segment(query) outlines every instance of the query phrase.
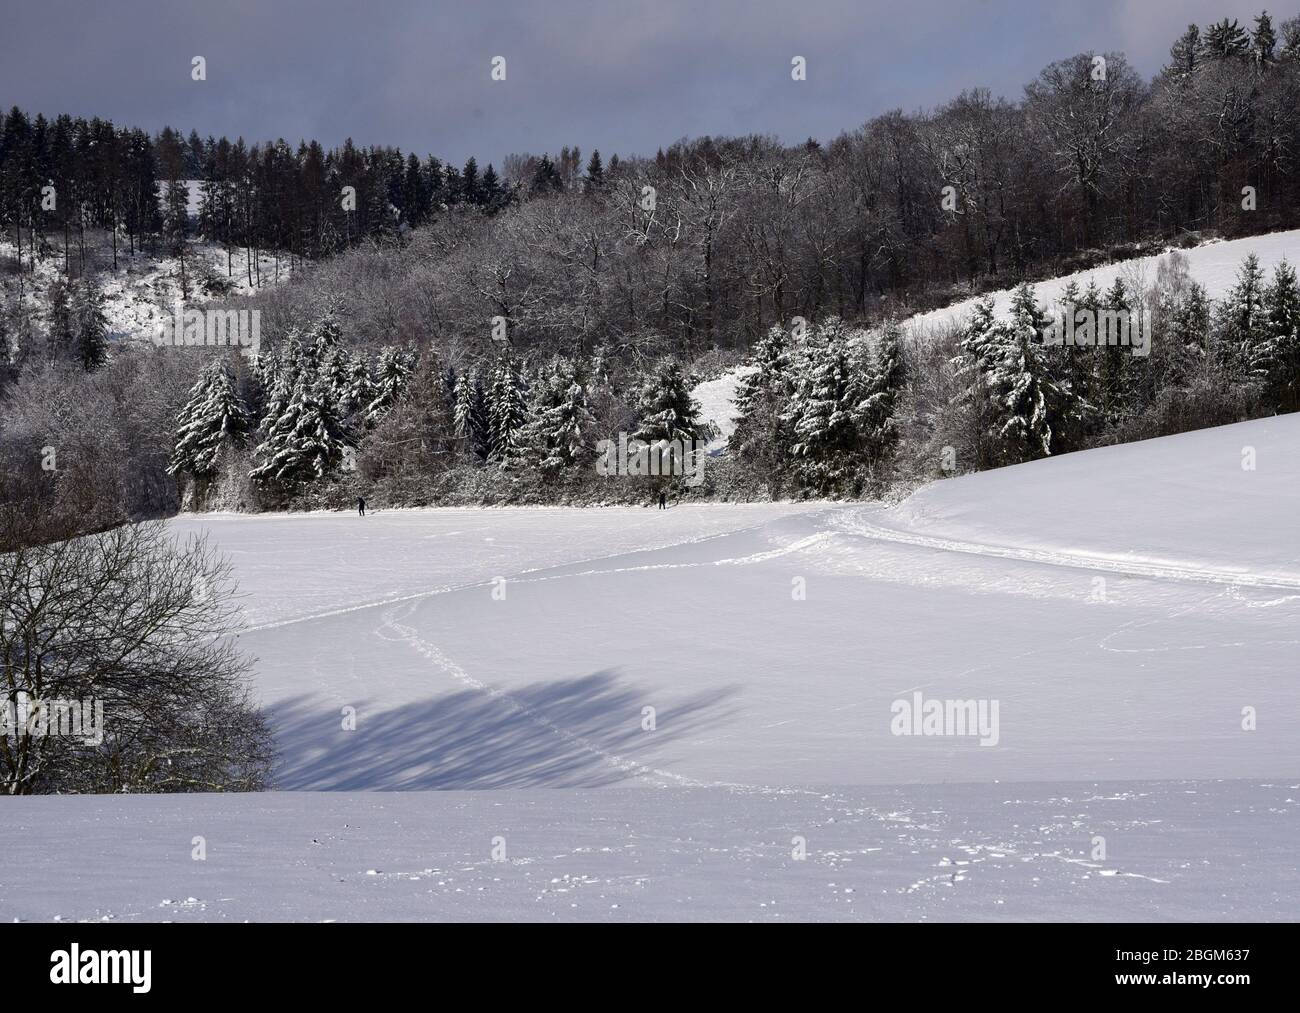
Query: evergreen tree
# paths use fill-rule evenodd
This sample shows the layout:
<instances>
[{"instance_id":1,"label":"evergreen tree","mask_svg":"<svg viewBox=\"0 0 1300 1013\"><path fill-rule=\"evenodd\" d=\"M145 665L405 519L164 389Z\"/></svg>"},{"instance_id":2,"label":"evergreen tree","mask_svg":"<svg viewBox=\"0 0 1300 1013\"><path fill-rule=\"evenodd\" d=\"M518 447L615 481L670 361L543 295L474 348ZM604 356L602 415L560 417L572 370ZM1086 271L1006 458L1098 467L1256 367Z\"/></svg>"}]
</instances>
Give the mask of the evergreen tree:
<instances>
[{"instance_id":1,"label":"evergreen tree","mask_svg":"<svg viewBox=\"0 0 1300 1013\"><path fill-rule=\"evenodd\" d=\"M649 443L665 440L680 440L687 441L706 438L711 434L707 425L700 417L701 408L691 395L689 379L680 363L672 359L662 359L638 393L636 410L639 423L632 437Z\"/></svg>"},{"instance_id":2,"label":"evergreen tree","mask_svg":"<svg viewBox=\"0 0 1300 1013\"><path fill-rule=\"evenodd\" d=\"M1127 321L1131 333L1136 323L1136 312L1122 279L1117 277L1105 296L1097 325L1096 387L1097 406L1111 424L1118 424L1122 416L1133 411L1132 403L1131 348L1109 343L1108 338L1118 340L1120 334L1101 324L1107 312L1111 315L1112 327Z\"/></svg>"},{"instance_id":3,"label":"evergreen tree","mask_svg":"<svg viewBox=\"0 0 1300 1013\"><path fill-rule=\"evenodd\" d=\"M493 214L502 209L509 203L507 191L501 182L500 178L493 165L489 163L483 174L481 184L481 205L487 213Z\"/></svg>"},{"instance_id":4,"label":"evergreen tree","mask_svg":"<svg viewBox=\"0 0 1300 1013\"><path fill-rule=\"evenodd\" d=\"M956 399L956 406L965 416L967 434L977 469L994 465L994 445L989 432L995 416L988 381L997 353L996 334L997 323L992 296L978 299L958 341L958 354L950 361L961 392Z\"/></svg>"},{"instance_id":5,"label":"evergreen tree","mask_svg":"<svg viewBox=\"0 0 1300 1013\"><path fill-rule=\"evenodd\" d=\"M1170 63L1165 69L1166 74L1180 81L1188 81L1196 71L1203 48L1200 30L1196 24L1191 24L1170 49Z\"/></svg>"},{"instance_id":6,"label":"evergreen tree","mask_svg":"<svg viewBox=\"0 0 1300 1013\"><path fill-rule=\"evenodd\" d=\"M364 353L358 353L347 358L347 375L338 397L339 413L345 419L352 419L360 415L375 399L376 391L371 375L369 361Z\"/></svg>"},{"instance_id":7,"label":"evergreen tree","mask_svg":"<svg viewBox=\"0 0 1300 1013\"><path fill-rule=\"evenodd\" d=\"M522 450L522 431L528 420L526 385L520 370L510 355L506 354L499 359L494 370L487 397L490 449L489 459L507 468Z\"/></svg>"},{"instance_id":8,"label":"evergreen tree","mask_svg":"<svg viewBox=\"0 0 1300 1013\"><path fill-rule=\"evenodd\" d=\"M76 286L72 311L73 325L75 329L75 354L85 370L90 371L107 362L107 320L102 291L91 279L84 279Z\"/></svg>"},{"instance_id":9,"label":"evergreen tree","mask_svg":"<svg viewBox=\"0 0 1300 1013\"><path fill-rule=\"evenodd\" d=\"M374 376L374 395L364 411L364 418L366 426L372 426L381 421L397 402L409 381L414 365L414 354L408 351L387 346L381 349Z\"/></svg>"},{"instance_id":10,"label":"evergreen tree","mask_svg":"<svg viewBox=\"0 0 1300 1013\"><path fill-rule=\"evenodd\" d=\"M604 188L604 169L600 154L598 149L594 149L587 166L584 187L586 193L598 192Z\"/></svg>"},{"instance_id":11,"label":"evergreen tree","mask_svg":"<svg viewBox=\"0 0 1300 1013\"><path fill-rule=\"evenodd\" d=\"M542 473L551 478L563 469L576 466L590 459L593 443L591 437L596 424L589 407L586 390L579 381L576 369L572 363L556 360L546 375L539 381L532 409L532 417L522 432L520 443L538 456Z\"/></svg>"},{"instance_id":12,"label":"evergreen tree","mask_svg":"<svg viewBox=\"0 0 1300 1013\"><path fill-rule=\"evenodd\" d=\"M1251 34L1250 54L1257 67L1262 69L1276 62L1277 36L1268 13L1264 11L1255 18L1255 27Z\"/></svg>"},{"instance_id":13,"label":"evergreen tree","mask_svg":"<svg viewBox=\"0 0 1300 1013\"><path fill-rule=\"evenodd\" d=\"M737 416L729 447L739 457L763 469L771 480L775 479L793 441L791 426L784 418L793 389L793 381L788 334L782 326L774 325L757 342L749 362L750 369L737 383L735 398Z\"/></svg>"},{"instance_id":14,"label":"evergreen tree","mask_svg":"<svg viewBox=\"0 0 1300 1013\"><path fill-rule=\"evenodd\" d=\"M1300 409L1300 291L1295 270L1284 259L1275 269L1272 281L1265 290L1261 336L1252 349L1252 372L1264 382L1268 395L1279 412Z\"/></svg>"},{"instance_id":15,"label":"evergreen tree","mask_svg":"<svg viewBox=\"0 0 1300 1013\"><path fill-rule=\"evenodd\" d=\"M891 322L881 334L873 352L869 370L862 371L869 377L864 397L854 408L854 422L869 458L873 460L879 459L894 445L898 437L896 418L898 400L904 388L906 373L900 342L899 326Z\"/></svg>"},{"instance_id":16,"label":"evergreen tree","mask_svg":"<svg viewBox=\"0 0 1300 1013\"><path fill-rule=\"evenodd\" d=\"M1250 41L1246 32L1235 19L1226 19L1209 27L1205 32L1204 51L1210 58L1218 60L1246 58L1250 51Z\"/></svg>"},{"instance_id":17,"label":"evergreen tree","mask_svg":"<svg viewBox=\"0 0 1300 1013\"><path fill-rule=\"evenodd\" d=\"M471 156L466 162L461 173L461 193L463 202L475 205L482 205L483 199L477 163L476 159Z\"/></svg>"},{"instance_id":18,"label":"evergreen tree","mask_svg":"<svg viewBox=\"0 0 1300 1013\"><path fill-rule=\"evenodd\" d=\"M992 430L995 441L995 456L1000 463L1016 463L1050 455L1053 451L1053 436L1056 428L1076 423L1080 413L1077 397L1056 383L1050 374L1041 344L1035 342L1033 332L1026 328L1003 322L995 330L998 352L988 373L987 380L995 415Z\"/></svg>"},{"instance_id":19,"label":"evergreen tree","mask_svg":"<svg viewBox=\"0 0 1300 1013\"><path fill-rule=\"evenodd\" d=\"M476 371L471 369L462 371L456 385L454 403L454 419L456 435L462 442L465 453L483 461L490 455L490 430L486 410L483 385Z\"/></svg>"},{"instance_id":20,"label":"evergreen tree","mask_svg":"<svg viewBox=\"0 0 1300 1013\"><path fill-rule=\"evenodd\" d=\"M63 361L74 357L77 341L77 329L72 309L69 285L61 278L56 278L49 286L47 294L49 302L49 321L47 343L47 359L51 362Z\"/></svg>"},{"instance_id":21,"label":"evergreen tree","mask_svg":"<svg viewBox=\"0 0 1300 1013\"><path fill-rule=\"evenodd\" d=\"M795 460L802 483L824 493L839 492L851 483L861 445L856 422L857 411L865 393L863 379L850 356L848 339L842 324L834 318L817 327L796 350L793 360L794 386L783 421L792 427L791 455Z\"/></svg>"},{"instance_id":22,"label":"evergreen tree","mask_svg":"<svg viewBox=\"0 0 1300 1013\"><path fill-rule=\"evenodd\" d=\"M277 483L287 485L324 478L342 462L345 449L355 444L320 382L302 374L297 379L282 412L271 422L265 439L254 454L259 463L250 474L253 479L262 484Z\"/></svg>"},{"instance_id":23,"label":"evergreen tree","mask_svg":"<svg viewBox=\"0 0 1300 1013\"><path fill-rule=\"evenodd\" d=\"M1203 286L1193 282L1173 314L1171 324L1171 336L1185 351L1189 358L1199 359L1204 357L1209 345L1212 305Z\"/></svg>"},{"instance_id":24,"label":"evergreen tree","mask_svg":"<svg viewBox=\"0 0 1300 1013\"><path fill-rule=\"evenodd\" d=\"M1263 336L1265 278L1256 255L1252 253L1245 257L1238 271L1237 282L1219 304L1215 344L1216 360L1231 378L1245 378L1254 359L1253 344Z\"/></svg>"},{"instance_id":25,"label":"evergreen tree","mask_svg":"<svg viewBox=\"0 0 1300 1013\"><path fill-rule=\"evenodd\" d=\"M242 445L250 427L249 414L238 392L229 363L224 359L213 359L203 369L179 415L176 443L167 470L171 474L186 473L198 478L206 478L215 473L220 452L225 445Z\"/></svg>"},{"instance_id":26,"label":"evergreen tree","mask_svg":"<svg viewBox=\"0 0 1300 1013\"><path fill-rule=\"evenodd\" d=\"M530 186L530 193L534 196L540 196L560 191L563 187L563 180L552 159L546 153L536 164Z\"/></svg>"}]
</instances>

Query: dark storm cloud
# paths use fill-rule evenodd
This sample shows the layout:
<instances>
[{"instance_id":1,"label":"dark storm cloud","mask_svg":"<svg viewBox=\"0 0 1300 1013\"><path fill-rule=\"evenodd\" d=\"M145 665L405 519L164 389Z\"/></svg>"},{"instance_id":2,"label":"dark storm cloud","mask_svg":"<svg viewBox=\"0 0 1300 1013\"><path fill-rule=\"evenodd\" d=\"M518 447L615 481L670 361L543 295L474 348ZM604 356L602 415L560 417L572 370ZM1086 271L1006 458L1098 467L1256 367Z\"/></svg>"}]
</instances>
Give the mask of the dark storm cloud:
<instances>
[{"instance_id":1,"label":"dark storm cloud","mask_svg":"<svg viewBox=\"0 0 1300 1013\"><path fill-rule=\"evenodd\" d=\"M1014 97L1045 63L1082 50L1122 50L1148 76L1163 62L1169 44L1188 22L1252 16L1258 4L1227 0L1158 3L1151 0L965 0L914 0L884 3L847 0L660 0L656 2L439 2L435 0L216 0L6 1L0 29L0 102L38 112L98 115L153 130L165 125L251 139L315 137L330 146L350 136L360 144L384 143L461 160L471 154L497 163L509 151L555 151L563 144L645 154L686 135L771 133L788 142L833 136L887 109L931 106L977 85ZM792 82L789 63L796 54L808 60L808 81ZM490 59L507 58L507 81L490 80ZM194 55L207 59L207 81L189 79Z\"/></svg>"}]
</instances>

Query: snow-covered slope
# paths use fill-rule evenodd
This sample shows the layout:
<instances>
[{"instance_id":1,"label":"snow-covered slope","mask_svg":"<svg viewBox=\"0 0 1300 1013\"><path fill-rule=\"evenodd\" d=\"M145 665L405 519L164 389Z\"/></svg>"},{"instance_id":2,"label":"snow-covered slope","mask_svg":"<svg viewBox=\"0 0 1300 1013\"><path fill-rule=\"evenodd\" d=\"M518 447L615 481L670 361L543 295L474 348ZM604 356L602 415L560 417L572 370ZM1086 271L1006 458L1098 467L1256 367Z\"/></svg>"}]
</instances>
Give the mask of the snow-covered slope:
<instances>
[{"instance_id":1,"label":"snow-covered slope","mask_svg":"<svg viewBox=\"0 0 1300 1013\"><path fill-rule=\"evenodd\" d=\"M702 418L715 427L716 433L707 445L706 452L713 454L726 446L735 429L737 410L735 403L737 386L752 371L753 367L741 366L726 372L720 377L698 384L691 394L700 405Z\"/></svg>"},{"instance_id":2,"label":"snow-covered slope","mask_svg":"<svg viewBox=\"0 0 1300 1013\"><path fill-rule=\"evenodd\" d=\"M104 266L93 274L103 293L110 336L119 340L148 340L156 313L170 314L181 294L180 260L173 256L156 256L142 252L132 256L124 245L118 249L118 269L112 268L111 255L101 248L93 258ZM236 301L257 292L258 270L262 288L289 280L292 266L283 256L277 265L274 254L259 253L254 264L253 284L248 281L249 256L244 249L231 249L228 263L227 250L216 244L203 241L190 241L187 246L186 274L191 306L219 299ZM26 273L30 264L24 247L24 286L27 303L39 328L46 327L46 292L51 282L63 275L62 251L37 259L34 277ZM0 283L8 297L16 299L17 277L3 276ZM0 258L15 257L12 241L0 244ZM74 267L78 261L75 247L72 252Z\"/></svg>"},{"instance_id":3,"label":"snow-covered slope","mask_svg":"<svg viewBox=\"0 0 1300 1013\"><path fill-rule=\"evenodd\" d=\"M1228 241L1216 240L1178 252L1186 257L1190 277L1205 287L1208 296L1213 299L1221 298L1233 285L1242 260L1250 253L1256 253L1266 274L1284 259L1300 265L1300 229ZM1038 302L1048 308L1053 307L1071 283L1076 283L1082 291L1091 281L1104 291L1119 277L1129 281L1137 279L1147 286L1154 282L1158 263L1164 255L1138 258L1036 283L1034 289ZM711 453L723 448L734 429L735 419L734 392L739 380L750 367L742 366L696 388L694 394L704 408L704 416L719 425L723 433L708 446ZM947 327L960 324L972 311L977 299L971 298L937 310L912 316L903 321L904 329L920 338L928 337ZM995 312L1001 314L1009 311L1013 288L990 293L994 299Z\"/></svg>"},{"instance_id":4,"label":"snow-covered slope","mask_svg":"<svg viewBox=\"0 0 1300 1013\"><path fill-rule=\"evenodd\" d=\"M278 736L280 792L246 798L10 800L0 824L0 917L221 918L1288 918L1299 908L1300 756L1300 573L1295 526L1300 415L1061 458L945 482L894 508L869 505L699 505L657 510L450 510L177 519L176 533L205 532L230 555L247 600L241 647L255 656L256 686ZM900 735L896 707L920 698L998 706L992 735ZM80 873L55 887L39 871L76 854ZM207 838L208 861L189 860L193 835ZM1255 448L1256 470L1241 472L1241 446ZM506 861L492 862L494 837L504 838ZM1096 836L1105 837L1108 858L1092 858Z\"/></svg>"},{"instance_id":5,"label":"snow-covered slope","mask_svg":"<svg viewBox=\"0 0 1300 1013\"><path fill-rule=\"evenodd\" d=\"M1293 414L1198 431L1157 440L1087 451L943 481L923 488L891 512L885 524L927 537L987 543L1033 552L1068 554L1096 565L1171 567L1224 574L1230 579L1269 581L1300 588L1300 528L1289 525L1284 518L1300 518L1300 415Z\"/></svg>"},{"instance_id":6,"label":"snow-covered slope","mask_svg":"<svg viewBox=\"0 0 1300 1013\"><path fill-rule=\"evenodd\" d=\"M1285 258L1294 265L1300 262L1300 229L1226 241L1216 240L1178 251L1187 261L1190 277L1203 286L1211 299L1221 298L1233 285L1242 260L1250 253L1256 254L1264 271L1271 274L1273 268ZM1049 307L1055 305L1070 284L1075 282L1082 291L1092 281L1103 291L1112 285L1116 278L1139 279L1148 286L1155 281L1158 263L1168 252L1160 255L1137 258L1035 283L1034 288L1038 302ZM973 310L976 299L971 298L940 309L910 317L903 323L906 329L923 336L947 326L961 323ZM1000 314L1008 311L1013 290L1005 289L990 294L995 299L995 312Z\"/></svg>"}]
</instances>

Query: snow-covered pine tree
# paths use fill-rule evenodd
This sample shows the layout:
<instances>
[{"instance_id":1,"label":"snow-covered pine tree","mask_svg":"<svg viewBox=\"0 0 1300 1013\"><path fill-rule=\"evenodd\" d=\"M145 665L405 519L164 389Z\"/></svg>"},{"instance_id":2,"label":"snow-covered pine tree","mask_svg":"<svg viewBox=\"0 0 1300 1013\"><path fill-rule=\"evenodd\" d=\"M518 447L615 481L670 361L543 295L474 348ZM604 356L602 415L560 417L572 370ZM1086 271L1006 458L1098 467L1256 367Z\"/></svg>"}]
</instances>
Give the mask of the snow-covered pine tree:
<instances>
[{"instance_id":1,"label":"snow-covered pine tree","mask_svg":"<svg viewBox=\"0 0 1300 1013\"><path fill-rule=\"evenodd\" d=\"M1264 292L1264 318L1261 326L1262 334L1252 347L1252 372L1264 382L1267 394L1278 411L1287 412L1300 408L1300 291L1295 270L1284 259L1275 269L1272 280Z\"/></svg>"},{"instance_id":2,"label":"snow-covered pine tree","mask_svg":"<svg viewBox=\"0 0 1300 1013\"><path fill-rule=\"evenodd\" d=\"M1200 359L1205 356L1210 337L1212 309L1212 303L1202 285L1193 281L1171 317L1171 335L1182 347L1189 358Z\"/></svg>"},{"instance_id":3,"label":"snow-covered pine tree","mask_svg":"<svg viewBox=\"0 0 1300 1013\"><path fill-rule=\"evenodd\" d=\"M989 382L989 376L998 355L996 331L998 326L992 297L984 297L976 300L971 317L965 324L958 342L958 354L951 359L955 379L961 391L955 400L955 406L961 414L960 439L966 441L978 469L991 467L994 462L994 442L989 432L996 417Z\"/></svg>"},{"instance_id":4,"label":"snow-covered pine tree","mask_svg":"<svg viewBox=\"0 0 1300 1013\"><path fill-rule=\"evenodd\" d=\"M487 406L490 451L489 459L507 468L520 451L522 431L528 420L527 387L520 369L508 352L497 360L487 394Z\"/></svg>"},{"instance_id":5,"label":"snow-covered pine tree","mask_svg":"<svg viewBox=\"0 0 1300 1013\"><path fill-rule=\"evenodd\" d=\"M90 371L105 363L108 357L108 346L107 337L108 327L102 292L97 284L88 278L83 278L75 287L72 308L75 354L85 370Z\"/></svg>"},{"instance_id":6,"label":"snow-covered pine tree","mask_svg":"<svg viewBox=\"0 0 1300 1013\"><path fill-rule=\"evenodd\" d=\"M48 303L47 360L51 362L65 360L75 355L76 335L75 319L72 310L72 301L69 284L62 278L56 278L49 286L47 292Z\"/></svg>"},{"instance_id":7,"label":"snow-covered pine tree","mask_svg":"<svg viewBox=\"0 0 1300 1013\"><path fill-rule=\"evenodd\" d=\"M579 378L575 364L562 360L555 360L540 380L532 408L532 417L521 434L521 444L538 455L542 474L552 478L563 469L579 465L590 459L596 422L588 403L587 393Z\"/></svg>"},{"instance_id":8,"label":"snow-covered pine tree","mask_svg":"<svg viewBox=\"0 0 1300 1013\"><path fill-rule=\"evenodd\" d=\"M667 357L656 365L638 393L636 406L638 425L631 437L649 443L665 440L684 440L707 439L711 433L710 428L701 418L701 407L692 396L689 378L680 363Z\"/></svg>"},{"instance_id":9,"label":"snow-covered pine tree","mask_svg":"<svg viewBox=\"0 0 1300 1013\"><path fill-rule=\"evenodd\" d=\"M476 370L466 369L461 371L457 380L454 401L454 418L457 437L462 441L463 453L480 461L486 460L490 452L490 429L487 418L483 386Z\"/></svg>"},{"instance_id":10,"label":"snow-covered pine tree","mask_svg":"<svg viewBox=\"0 0 1300 1013\"><path fill-rule=\"evenodd\" d=\"M283 414L303 373L301 351L296 332L291 331L286 341L273 353L259 357L257 372L259 382L264 394L262 417L257 429L264 440Z\"/></svg>"},{"instance_id":11,"label":"snow-covered pine tree","mask_svg":"<svg viewBox=\"0 0 1300 1013\"><path fill-rule=\"evenodd\" d=\"M1111 425L1118 425L1124 416L1133 414L1131 374L1132 349L1118 345L1104 344L1109 336L1117 338L1119 334L1101 324L1105 314L1110 313L1113 321L1128 319L1130 330L1137 325L1136 314L1137 309L1121 278L1117 276L1104 297L1097 326L1098 354L1095 358L1096 368L1096 390L1097 406Z\"/></svg>"},{"instance_id":12,"label":"snow-covered pine tree","mask_svg":"<svg viewBox=\"0 0 1300 1013\"><path fill-rule=\"evenodd\" d=\"M302 344L302 367L309 372L324 373L335 353L340 350L341 330L334 308L331 304L325 309L308 330Z\"/></svg>"},{"instance_id":13,"label":"snow-covered pine tree","mask_svg":"<svg viewBox=\"0 0 1300 1013\"><path fill-rule=\"evenodd\" d=\"M1264 300L1265 278L1256 255L1252 253L1246 256L1239 268L1236 282L1219 304L1214 345L1217 361L1232 379L1244 379L1249 373L1254 356L1253 347L1256 341L1264 338L1265 310Z\"/></svg>"},{"instance_id":14,"label":"snow-covered pine tree","mask_svg":"<svg viewBox=\"0 0 1300 1013\"><path fill-rule=\"evenodd\" d=\"M898 400L903 391L906 373L901 346L901 331L896 323L890 322L885 326L870 354L868 367L860 372L866 379L865 396L854 406L854 423L868 458L873 461L878 460L892 448L898 437L896 418Z\"/></svg>"},{"instance_id":15,"label":"snow-covered pine tree","mask_svg":"<svg viewBox=\"0 0 1300 1013\"><path fill-rule=\"evenodd\" d=\"M1080 398L1052 377L1044 352L1039 325L1044 316L1034 300L1032 288L1026 285L1019 290L1014 301L1015 310L1011 319L997 324L993 332L996 351L991 357L986 381L994 414L991 431L995 441L994 454L998 463L1016 463L1050 455L1053 451L1054 432L1078 424L1081 413Z\"/></svg>"},{"instance_id":16,"label":"snow-covered pine tree","mask_svg":"<svg viewBox=\"0 0 1300 1013\"><path fill-rule=\"evenodd\" d=\"M1058 310L1063 339L1061 344L1045 348L1045 355L1055 375L1076 394L1085 399L1089 396L1092 385L1092 349L1065 344L1064 338L1072 324L1077 325L1079 311L1082 305L1083 295L1077 281L1070 280L1058 300Z\"/></svg>"},{"instance_id":17,"label":"snow-covered pine tree","mask_svg":"<svg viewBox=\"0 0 1300 1013\"><path fill-rule=\"evenodd\" d=\"M791 426L793 441L791 451L803 484L824 493L840 490L850 478L860 445L854 414L864 392L861 377L855 377L854 365L850 360L847 335L839 320L833 319L818 326L796 349L792 359L795 385L782 421Z\"/></svg>"},{"instance_id":18,"label":"snow-covered pine tree","mask_svg":"<svg viewBox=\"0 0 1300 1013\"><path fill-rule=\"evenodd\" d=\"M784 418L793 389L790 342L786 329L775 324L756 343L748 363L749 371L737 382L735 400L737 415L734 431L729 441L730 452L762 469L772 482L777 478L777 471L788 457L793 439L790 425Z\"/></svg>"},{"instance_id":19,"label":"snow-covered pine tree","mask_svg":"<svg viewBox=\"0 0 1300 1013\"><path fill-rule=\"evenodd\" d=\"M375 390L368 358L364 352L359 352L348 357L347 377L339 394L339 413L342 418L350 420L357 418L375 398Z\"/></svg>"},{"instance_id":20,"label":"snow-covered pine tree","mask_svg":"<svg viewBox=\"0 0 1300 1013\"><path fill-rule=\"evenodd\" d=\"M175 447L167 469L173 475L183 473L199 478L210 478L216 471L218 457L224 445L242 445L250 429L250 418L236 385L229 361L218 357L205 365L179 414Z\"/></svg>"},{"instance_id":21,"label":"snow-covered pine tree","mask_svg":"<svg viewBox=\"0 0 1300 1013\"><path fill-rule=\"evenodd\" d=\"M336 468L343 459L345 448L355 445L321 382L304 374L298 377L283 411L271 422L265 439L255 452L255 459L260 463L251 471L251 478L262 484L278 483L286 486L322 478Z\"/></svg>"},{"instance_id":22,"label":"snow-covered pine tree","mask_svg":"<svg viewBox=\"0 0 1300 1013\"><path fill-rule=\"evenodd\" d=\"M364 411L364 418L366 426L372 426L381 421L397 402L408 384L415 365L415 354L408 350L385 346L380 353L374 376L374 395Z\"/></svg>"},{"instance_id":23,"label":"snow-covered pine tree","mask_svg":"<svg viewBox=\"0 0 1300 1013\"><path fill-rule=\"evenodd\" d=\"M351 356L343 349L335 347L325 350L319 373L320 378L338 408L341 417L346 417L348 413L343 411L343 403L348 393L352 367Z\"/></svg>"}]
</instances>

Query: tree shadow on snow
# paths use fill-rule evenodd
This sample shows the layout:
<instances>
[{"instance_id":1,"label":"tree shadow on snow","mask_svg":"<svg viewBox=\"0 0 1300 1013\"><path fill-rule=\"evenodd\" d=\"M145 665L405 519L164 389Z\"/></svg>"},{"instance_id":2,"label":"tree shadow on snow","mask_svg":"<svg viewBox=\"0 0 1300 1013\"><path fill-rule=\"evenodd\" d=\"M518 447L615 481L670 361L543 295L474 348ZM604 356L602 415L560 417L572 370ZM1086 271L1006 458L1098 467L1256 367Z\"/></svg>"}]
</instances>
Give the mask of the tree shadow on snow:
<instances>
[{"instance_id":1,"label":"tree shadow on snow","mask_svg":"<svg viewBox=\"0 0 1300 1013\"><path fill-rule=\"evenodd\" d=\"M303 694L266 709L280 754L275 787L285 790L391 790L496 789L542 787L598 787L635 777L640 763L664 764L663 745L732 717L735 687L703 692L673 704L662 703L654 694L621 684L614 672L602 671L585 677L528 685L495 697L478 690L467 690L378 712L365 703L356 704L356 730L344 730L340 704ZM642 731L642 707L656 706L656 731Z\"/></svg>"}]
</instances>

